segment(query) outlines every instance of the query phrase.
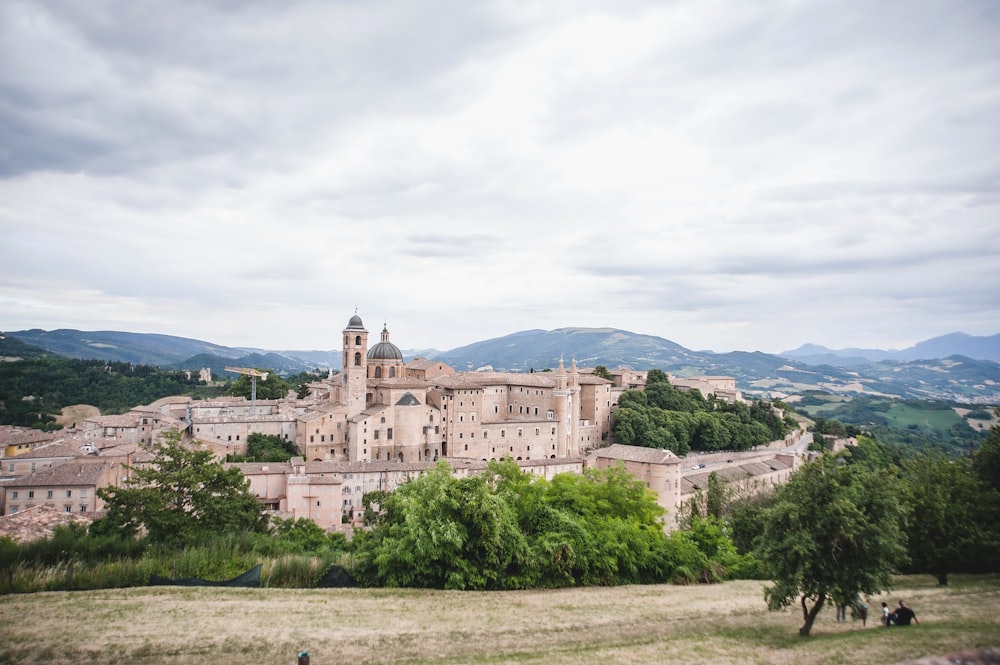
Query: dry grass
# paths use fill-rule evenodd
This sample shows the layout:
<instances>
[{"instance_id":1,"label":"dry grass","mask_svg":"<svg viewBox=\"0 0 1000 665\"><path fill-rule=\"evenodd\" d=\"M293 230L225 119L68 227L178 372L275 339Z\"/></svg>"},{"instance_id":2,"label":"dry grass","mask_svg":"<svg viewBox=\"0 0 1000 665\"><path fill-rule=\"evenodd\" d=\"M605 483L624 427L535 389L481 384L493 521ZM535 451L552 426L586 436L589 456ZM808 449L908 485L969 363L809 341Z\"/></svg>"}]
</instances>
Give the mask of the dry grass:
<instances>
[{"instance_id":1,"label":"dry grass","mask_svg":"<svg viewBox=\"0 0 1000 665\"><path fill-rule=\"evenodd\" d=\"M892 663L930 655L943 655L969 648L1000 645L1000 577L956 577L950 587L939 588L930 576L901 578L890 602L904 596L917 611L921 626L884 630L876 622L835 624L832 610L822 613L809 640L796 637L802 615L796 611L768 613L762 599L762 583L743 581L710 586L645 586L492 593L409 590L260 590L205 588L145 588L0 597L0 663L164 663L221 665L295 663L298 651L310 651L312 665L335 663L616 663L629 664L662 663ZM871 614L876 617L881 598L873 598Z\"/></svg>"},{"instance_id":2,"label":"dry grass","mask_svg":"<svg viewBox=\"0 0 1000 665\"><path fill-rule=\"evenodd\" d=\"M96 406L81 404L63 407L60 415L55 418L55 422L65 427L70 427L76 424L81 424L83 420L87 418L101 415L100 410Z\"/></svg>"}]
</instances>

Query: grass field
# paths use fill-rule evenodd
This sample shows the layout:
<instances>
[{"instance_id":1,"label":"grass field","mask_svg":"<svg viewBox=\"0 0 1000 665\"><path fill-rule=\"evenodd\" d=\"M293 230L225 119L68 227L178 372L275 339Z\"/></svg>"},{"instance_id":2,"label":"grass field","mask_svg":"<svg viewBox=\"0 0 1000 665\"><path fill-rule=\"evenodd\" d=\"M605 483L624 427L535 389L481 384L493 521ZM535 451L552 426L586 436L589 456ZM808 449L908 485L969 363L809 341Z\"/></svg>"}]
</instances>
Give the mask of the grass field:
<instances>
[{"instance_id":1,"label":"grass field","mask_svg":"<svg viewBox=\"0 0 1000 665\"><path fill-rule=\"evenodd\" d=\"M66 427L70 427L76 424L81 424L84 419L101 415L100 411L97 407L90 405L85 405L79 404L65 407L61 410L61 414L55 418L56 423Z\"/></svg>"},{"instance_id":2,"label":"grass field","mask_svg":"<svg viewBox=\"0 0 1000 665\"><path fill-rule=\"evenodd\" d=\"M0 597L0 663L34 664L99 662L138 665L156 663L231 665L295 664L300 651L310 651L311 665L342 663L536 663L550 665L577 663L646 663L823 664L895 663L931 655L945 655L969 649L1000 646L1000 576L954 576L950 587L938 587L931 576L900 578L892 595L871 599L870 622L835 623L832 607L820 614L810 639L797 638L801 610L768 613L762 598L762 582L741 581L709 586L643 586L516 592L455 592L416 590L290 590L150 587L90 592L60 592ZM921 625L904 628L881 629L876 622L881 599L894 605L901 596L916 610Z\"/></svg>"}]
</instances>

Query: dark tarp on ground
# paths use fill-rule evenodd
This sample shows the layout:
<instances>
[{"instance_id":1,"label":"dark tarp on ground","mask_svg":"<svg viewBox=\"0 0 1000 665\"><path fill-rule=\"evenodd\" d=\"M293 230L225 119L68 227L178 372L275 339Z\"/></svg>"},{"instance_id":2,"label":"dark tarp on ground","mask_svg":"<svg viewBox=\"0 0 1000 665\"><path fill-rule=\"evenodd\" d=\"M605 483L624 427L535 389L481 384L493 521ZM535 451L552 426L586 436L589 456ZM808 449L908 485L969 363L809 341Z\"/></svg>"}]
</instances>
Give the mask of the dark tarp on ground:
<instances>
[{"instance_id":1,"label":"dark tarp on ground","mask_svg":"<svg viewBox=\"0 0 1000 665\"><path fill-rule=\"evenodd\" d=\"M343 567L335 565L328 570L315 586L318 588L335 588L352 587L356 586L354 581Z\"/></svg>"},{"instance_id":2,"label":"dark tarp on ground","mask_svg":"<svg viewBox=\"0 0 1000 665\"><path fill-rule=\"evenodd\" d=\"M260 587L260 581L262 565L258 565L244 573L236 577L226 581L210 581L197 578L191 578L173 579L152 575L150 579L149 585L194 586L237 587L251 587L255 588Z\"/></svg>"}]
</instances>

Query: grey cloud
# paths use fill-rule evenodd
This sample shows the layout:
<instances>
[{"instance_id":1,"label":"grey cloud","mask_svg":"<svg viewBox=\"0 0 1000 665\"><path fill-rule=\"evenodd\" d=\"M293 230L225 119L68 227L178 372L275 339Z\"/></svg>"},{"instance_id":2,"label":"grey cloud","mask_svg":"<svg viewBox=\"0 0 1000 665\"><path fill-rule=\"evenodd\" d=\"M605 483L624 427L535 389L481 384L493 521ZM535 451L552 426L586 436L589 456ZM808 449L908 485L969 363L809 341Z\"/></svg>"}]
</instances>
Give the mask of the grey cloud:
<instances>
[{"instance_id":1,"label":"grey cloud","mask_svg":"<svg viewBox=\"0 0 1000 665\"><path fill-rule=\"evenodd\" d=\"M432 235L414 235L406 238L406 243L400 247L400 252L407 255L424 258L442 258L446 257L474 259L483 256L504 245L503 239L489 234L447 235Z\"/></svg>"},{"instance_id":2,"label":"grey cloud","mask_svg":"<svg viewBox=\"0 0 1000 665\"><path fill-rule=\"evenodd\" d=\"M102 65L102 73L81 72L82 86L68 76L60 80L24 80L0 66L0 124L7 149L0 155L0 177L42 169L118 173L199 156L236 152L251 156L278 137L306 144L317 135L337 130L336 123L358 114L378 114L390 108L434 111L448 96L427 94L431 82L506 33L503 22L470 4L416 7L404 4L302 3L258 3L240 7L199 3L127 4L96 2L76 5L61 3L8 5L8 14L38 12L22 21L7 20L6 37L32 19L50 28L29 58L63 60L48 62L46 71L71 70L74 64L66 59L80 54ZM47 51L45 39L55 40L68 34L76 50Z\"/></svg>"}]
</instances>

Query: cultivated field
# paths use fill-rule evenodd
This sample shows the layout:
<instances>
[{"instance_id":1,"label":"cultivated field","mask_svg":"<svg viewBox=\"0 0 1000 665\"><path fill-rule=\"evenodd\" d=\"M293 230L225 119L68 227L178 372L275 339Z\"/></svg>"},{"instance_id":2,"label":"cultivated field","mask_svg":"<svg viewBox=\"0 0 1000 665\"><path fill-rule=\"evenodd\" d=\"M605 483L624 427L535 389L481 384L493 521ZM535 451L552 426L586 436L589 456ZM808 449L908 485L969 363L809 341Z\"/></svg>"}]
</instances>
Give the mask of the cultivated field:
<instances>
[{"instance_id":1,"label":"cultivated field","mask_svg":"<svg viewBox=\"0 0 1000 665\"><path fill-rule=\"evenodd\" d=\"M930 655L945 655L976 647L1000 647L1000 577L955 577L949 587L939 589L931 576L900 578L895 592L885 598L893 604L903 596L916 611L921 624L907 628L880 629L877 619L881 598L872 598L867 628L858 621L837 625L832 607L818 618L812 639L797 638L801 611L767 612L762 599L762 583L742 581L710 586L645 586L492 593L409 590L291 590L152 587L91 592L62 592L0 597L0 663L79 663L251 665L294 664L300 651L310 651L311 665L342 663L535 663L553 665L576 663L718 663L755 664L832 663L885 665Z\"/></svg>"},{"instance_id":2,"label":"cultivated field","mask_svg":"<svg viewBox=\"0 0 1000 665\"><path fill-rule=\"evenodd\" d=\"M81 424L84 419L101 415L100 411L96 406L79 404L65 407L61 410L61 415L57 416L55 420L57 424L63 425L65 427L70 427L76 424Z\"/></svg>"}]
</instances>

